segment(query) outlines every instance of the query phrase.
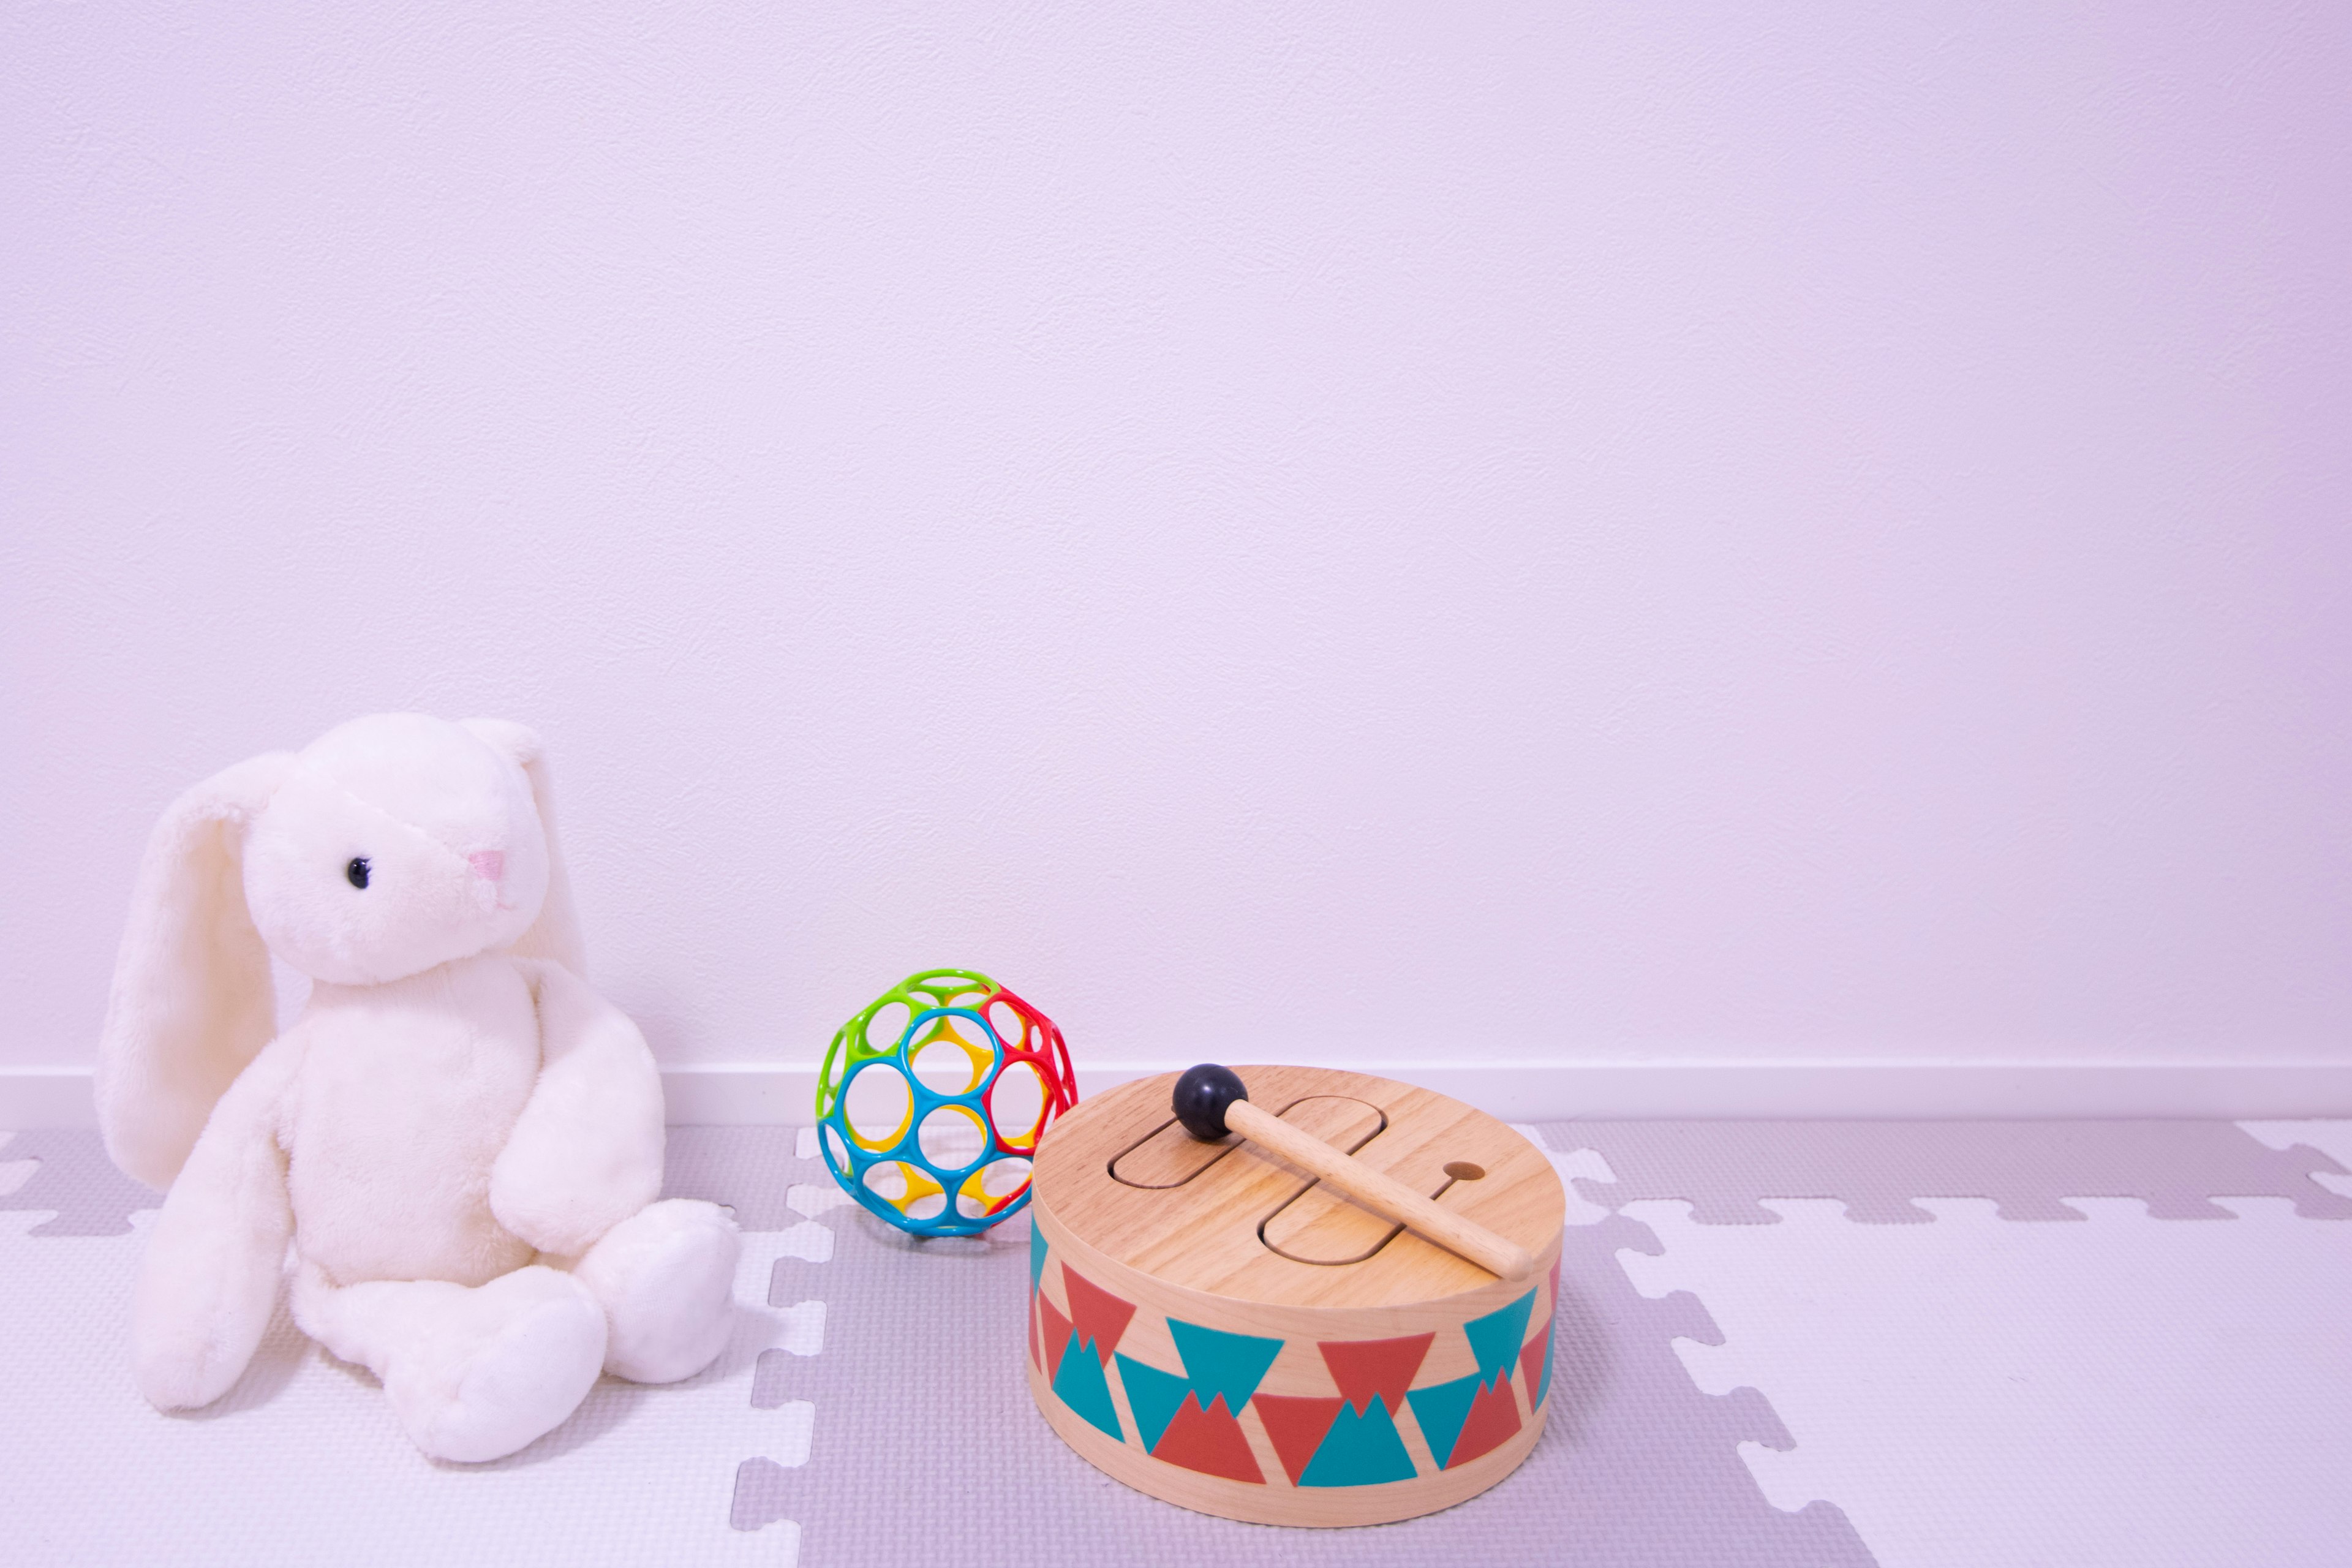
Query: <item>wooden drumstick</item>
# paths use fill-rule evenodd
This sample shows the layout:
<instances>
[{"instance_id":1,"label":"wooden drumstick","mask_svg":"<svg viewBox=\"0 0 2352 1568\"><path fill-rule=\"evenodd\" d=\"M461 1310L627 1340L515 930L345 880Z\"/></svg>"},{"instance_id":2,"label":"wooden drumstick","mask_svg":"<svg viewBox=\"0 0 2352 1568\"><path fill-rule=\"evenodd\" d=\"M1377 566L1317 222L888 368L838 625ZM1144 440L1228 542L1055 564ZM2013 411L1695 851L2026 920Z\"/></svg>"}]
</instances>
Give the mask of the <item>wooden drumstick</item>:
<instances>
[{"instance_id":1,"label":"wooden drumstick","mask_svg":"<svg viewBox=\"0 0 2352 1568\"><path fill-rule=\"evenodd\" d=\"M1192 1136L1207 1142L1223 1138L1229 1131L1280 1154L1380 1214L1507 1280L1520 1280L1534 1273L1535 1260L1526 1250L1328 1144L1249 1103L1243 1080L1228 1068L1203 1063L1179 1076L1173 1096L1174 1114Z\"/></svg>"}]
</instances>

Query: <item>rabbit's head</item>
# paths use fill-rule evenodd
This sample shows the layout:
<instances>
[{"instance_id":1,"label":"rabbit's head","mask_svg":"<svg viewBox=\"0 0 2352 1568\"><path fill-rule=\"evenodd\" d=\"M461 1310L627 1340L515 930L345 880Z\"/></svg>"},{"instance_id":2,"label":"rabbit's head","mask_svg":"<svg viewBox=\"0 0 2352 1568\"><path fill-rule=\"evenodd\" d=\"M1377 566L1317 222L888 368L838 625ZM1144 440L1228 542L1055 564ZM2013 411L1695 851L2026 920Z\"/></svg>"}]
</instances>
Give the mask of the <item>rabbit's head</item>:
<instances>
[{"instance_id":1,"label":"rabbit's head","mask_svg":"<svg viewBox=\"0 0 2352 1568\"><path fill-rule=\"evenodd\" d=\"M503 949L583 967L579 935L555 842L538 738L519 725L394 713L360 719L333 729L299 753L270 753L231 767L184 794L165 811L151 839L120 955L100 1053L97 1090L101 1125L116 1163L151 1184L169 1184L221 1093L274 1033L270 955L315 980L355 986L396 981L462 957Z\"/></svg>"},{"instance_id":2,"label":"rabbit's head","mask_svg":"<svg viewBox=\"0 0 2352 1568\"><path fill-rule=\"evenodd\" d=\"M331 731L294 758L245 835L242 878L247 908L270 953L314 979L346 984L381 984L513 942L540 913L549 881L548 840L522 765L467 727L417 715L386 715L355 721Z\"/></svg>"}]
</instances>

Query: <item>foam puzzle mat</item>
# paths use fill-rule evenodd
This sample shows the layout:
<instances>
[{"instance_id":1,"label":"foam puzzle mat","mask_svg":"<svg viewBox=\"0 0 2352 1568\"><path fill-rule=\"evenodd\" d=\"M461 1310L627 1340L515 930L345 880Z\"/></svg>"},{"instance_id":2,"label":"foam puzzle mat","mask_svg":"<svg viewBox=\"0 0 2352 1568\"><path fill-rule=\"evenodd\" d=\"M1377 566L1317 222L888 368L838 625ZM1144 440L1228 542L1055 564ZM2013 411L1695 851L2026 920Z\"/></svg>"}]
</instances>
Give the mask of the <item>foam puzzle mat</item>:
<instances>
[{"instance_id":1,"label":"foam puzzle mat","mask_svg":"<svg viewBox=\"0 0 2352 1568\"><path fill-rule=\"evenodd\" d=\"M804 1128L672 1129L668 1193L728 1203L746 1233L734 1341L710 1371L663 1389L604 1381L571 1421L520 1454L486 1466L436 1465L406 1445L369 1375L331 1360L279 1318L243 1382L205 1412L160 1416L131 1388L122 1341L130 1285L157 1195L113 1173L91 1132L33 1131L0 1137L0 1560L12 1563L752 1563L833 1568L1177 1563L1758 1564L1761 1568L2058 1563L2342 1565L2352 1550L2352 1122L1572 1123L1522 1129L1549 1148L1570 1191L1549 1428L1523 1468L1482 1498L1428 1518L1355 1531L1288 1531L1197 1516L1131 1492L1083 1463L1045 1427L1024 1386L1026 1219L977 1238L917 1242L882 1226L835 1189Z\"/></svg>"}]
</instances>

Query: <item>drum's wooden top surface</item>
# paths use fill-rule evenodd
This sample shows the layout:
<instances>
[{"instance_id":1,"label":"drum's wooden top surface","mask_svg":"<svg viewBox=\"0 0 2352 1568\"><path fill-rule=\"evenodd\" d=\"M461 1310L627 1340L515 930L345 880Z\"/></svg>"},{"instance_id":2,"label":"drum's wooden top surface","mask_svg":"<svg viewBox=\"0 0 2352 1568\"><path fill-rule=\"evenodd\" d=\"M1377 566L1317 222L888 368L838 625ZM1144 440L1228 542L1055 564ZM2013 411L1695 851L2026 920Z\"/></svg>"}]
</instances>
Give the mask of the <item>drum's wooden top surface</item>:
<instances>
[{"instance_id":1,"label":"drum's wooden top surface","mask_svg":"<svg viewBox=\"0 0 2352 1568\"><path fill-rule=\"evenodd\" d=\"M1226 1298L1296 1307L1381 1307L1441 1299L1491 1284L1495 1276L1360 1206L1277 1156L1233 1136L1217 1144L1195 1142L1174 1121L1170 1102L1176 1074L1131 1082L1082 1102L1049 1127L1034 1166L1034 1201L1079 1239L1116 1261L1168 1282ZM1433 1091L1338 1068L1237 1067L1252 1101L1541 1257L1559 1237L1565 1215L1564 1189L1546 1155L1495 1118Z\"/></svg>"}]
</instances>

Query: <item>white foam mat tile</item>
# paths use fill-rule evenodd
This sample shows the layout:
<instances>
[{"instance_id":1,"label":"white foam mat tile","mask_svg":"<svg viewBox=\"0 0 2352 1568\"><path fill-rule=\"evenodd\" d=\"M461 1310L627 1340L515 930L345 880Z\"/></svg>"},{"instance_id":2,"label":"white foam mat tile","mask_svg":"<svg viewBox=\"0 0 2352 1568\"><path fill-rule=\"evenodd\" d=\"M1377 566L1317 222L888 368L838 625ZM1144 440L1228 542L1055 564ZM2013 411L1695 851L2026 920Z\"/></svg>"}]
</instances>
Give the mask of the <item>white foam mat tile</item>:
<instances>
[{"instance_id":1,"label":"white foam mat tile","mask_svg":"<svg viewBox=\"0 0 2352 1568\"><path fill-rule=\"evenodd\" d=\"M39 1169L40 1162L37 1160L10 1161L0 1158L0 1196L10 1195L27 1184L34 1173Z\"/></svg>"},{"instance_id":2,"label":"white foam mat tile","mask_svg":"<svg viewBox=\"0 0 2352 1568\"><path fill-rule=\"evenodd\" d=\"M1723 1333L1720 1346L1675 1342L1702 1390L1759 1389L1794 1438L1790 1452L1742 1446L1766 1497L1784 1510L1823 1499L1843 1510L1884 1568L2150 1568L2161 1564L2343 1568L2352 1552L2352 1222L2300 1218L2285 1197L2220 1198L2234 1223L2158 1220L2135 1198L2068 1198L2089 1224L2030 1224L2000 1219L1991 1200L1920 1198L1937 1224L1855 1225L1836 1200L1771 1200L1783 1223L1769 1226L1699 1225L1686 1203L1652 1199L1623 1209L1657 1234L1660 1256L1622 1251L1619 1262L1645 1296L1693 1291Z\"/></svg>"},{"instance_id":3,"label":"white foam mat tile","mask_svg":"<svg viewBox=\"0 0 2352 1568\"><path fill-rule=\"evenodd\" d=\"M805 1354L822 1339L822 1306L786 1311L766 1304L773 1264L795 1245L791 1232L747 1235L736 1285L737 1334L714 1368L682 1384L647 1388L606 1378L566 1425L518 1455L486 1466L436 1465L404 1438L374 1379L326 1357L279 1317L248 1375L221 1402L194 1415L163 1416L131 1387L124 1340L129 1290L152 1212L134 1215L131 1235L31 1237L38 1211L0 1215L0 1559L15 1568L68 1563L235 1565L600 1564L710 1563L789 1568L797 1559L798 1526L785 1520L754 1531L729 1527L738 1463L755 1454L786 1468L806 1463L815 1414L805 1401L756 1408L749 1397L758 1355L776 1345Z\"/></svg>"}]
</instances>

